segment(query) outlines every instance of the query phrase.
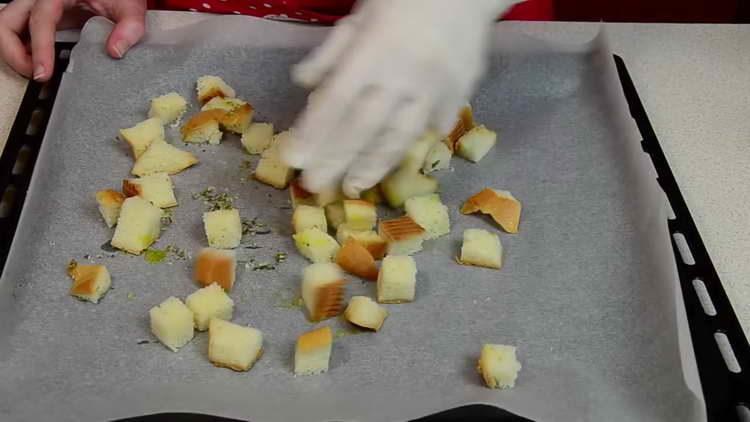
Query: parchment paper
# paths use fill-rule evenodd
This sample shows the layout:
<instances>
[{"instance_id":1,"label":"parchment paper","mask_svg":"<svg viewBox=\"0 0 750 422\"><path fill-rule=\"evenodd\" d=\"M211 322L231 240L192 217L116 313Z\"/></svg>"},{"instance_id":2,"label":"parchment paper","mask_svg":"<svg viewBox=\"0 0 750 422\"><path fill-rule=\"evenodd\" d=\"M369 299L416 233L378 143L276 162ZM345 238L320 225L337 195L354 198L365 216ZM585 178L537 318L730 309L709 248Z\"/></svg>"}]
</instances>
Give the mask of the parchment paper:
<instances>
[{"instance_id":1,"label":"parchment paper","mask_svg":"<svg viewBox=\"0 0 750 422\"><path fill-rule=\"evenodd\" d=\"M61 87L8 264L0 282L0 420L96 421L167 411L199 412L259 421L322 420L392 421L414 418L467 403L489 403L538 421L703 421L703 406L668 238L663 194L625 116L606 50L599 43L582 49L553 46L522 38L499 27L487 77L473 102L477 120L500 132L498 145L478 166L455 157L452 170L439 173L443 201L449 205L453 230L449 236L425 243L425 250L415 257L419 270L415 303L387 306L390 314L381 333L352 334L345 322L327 321L337 332L328 374L294 378L291 367L296 336L312 327L300 310L288 305L298 296L301 269L307 264L291 243L288 194L246 179L245 156L236 137L226 137L221 146L185 146L199 156L201 164L174 177L179 205L156 247L175 245L193 253L206 244L200 216L206 205L190 196L210 186L234 193L243 218L259 217L274 233L253 238L262 249L240 251L241 260L272 261L277 251L289 252L289 259L272 272L241 268L233 293L235 322L252 325L265 332L264 355L248 374L215 368L207 360L207 336L204 332L176 354L155 342L148 329L148 309L172 294L182 298L195 290L190 261L171 258L170 263L148 264L143 258L99 249L112 236L97 213L94 191L119 187L133 165L128 149L115 138L117 130L145 119L149 98L174 90L190 99L195 112L194 81L203 74L221 75L258 109L257 118L287 129L304 103L305 93L291 84L287 71L327 30L241 17L216 17L170 33L152 28L148 39L119 62L106 57L102 46L111 24L93 19L84 30ZM464 228L497 229L486 217L459 215L458 208L468 196L486 186L510 190L524 205L519 234L501 234L505 265L501 271L464 267L454 263ZM516 344L523 367L514 389L502 391L485 389L474 368L482 343ZM114 287L97 306L69 297L65 266L71 258L107 264ZM375 284L351 280L348 294L374 294ZM180 146L175 129L168 134Z\"/></svg>"}]
</instances>

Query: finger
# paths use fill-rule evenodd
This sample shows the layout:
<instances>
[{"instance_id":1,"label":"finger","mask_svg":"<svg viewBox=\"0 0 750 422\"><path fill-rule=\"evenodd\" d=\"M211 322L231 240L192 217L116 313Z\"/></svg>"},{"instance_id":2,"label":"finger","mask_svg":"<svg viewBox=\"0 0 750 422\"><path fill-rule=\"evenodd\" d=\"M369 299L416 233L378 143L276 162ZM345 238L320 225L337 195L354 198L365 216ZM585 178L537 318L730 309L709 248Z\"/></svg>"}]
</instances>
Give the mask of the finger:
<instances>
[{"instance_id":1,"label":"finger","mask_svg":"<svg viewBox=\"0 0 750 422\"><path fill-rule=\"evenodd\" d=\"M423 100L406 103L394 114L395 118L391 126L372 142L371 146L353 162L343 181L343 192L350 197L358 197L362 191L370 188L380 182L401 160L406 152L416 140L426 129L430 107L430 100Z\"/></svg>"},{"instance_id":2,"label":"finger","mask_svg":"<svg viewBox=\"0 0 750 422\"><path fill-rule=\"evenodd\" d=\"M308 104L293 128L295 136L288 142L280 148L282 160L288 165L300 169L305 169L309 161L331 137L339 126L349 107L357 93L356 89L347 90L336 86L322 87L308 97Z\"/></svg>"},{"instance_id":3,"label":"finger","mask_svg":"<svg viewBox=\"0 0 750 422\"><path fill-rule=\"evenodd\" d=\"M140 41L145 32L146 3L142 1L122 1L117 3L110 18L116 23L106 43L108 53L115 58L122 58L133 45Z\"/></svg>"},{"instance_id":4,"label":"finger","mask_svg":"<svg viewBox=\"0 0 750 422\"><path fill-rule=\"evenodd\" d=\"M0 12L2 18L0 21L0 26L5 26L17 34L24 32L27 28L30 12L34 4L34 0L15 0L6 5Z\"/></svg>"},{"instance_id":5,"label":"finger","mask_svg":"<svg viewBox=\"0 0 750 422\"><path fill-rule=\"evenodd\" d=\"M292 80L296 83L304 87L310 88L318 85L330 71L333 66L351 45L355 35L356 29L355 21L351 18L344 18L332 31L330 35L324 42L324 43L312 51L303 61L292 68Z\"/></svg>"},{"instance_id":6,"label":"finger","mask_svg":"<svg viewBox=\"0 0 750 422\"><path fill-rule=\"evenodd\" d=\"M447 135L452 129L455 126L458 119L460 109L469 102L464 98L447 98L438 104L433 114L434 118L429 122L430 126L442 135Z\"/></svg>"},{"instance_id":7,"label":"finger","mask_svg":"<svg viewBox=\"0 0 750 422\"><path fill-rule=\"evenodd\" d=\"M350 108L349 119L344 120L339 130L322 145L304 171L302 181L304 186L311 191L315 192L332 187L339 183L355 159L376 139L378 134L382 132L390 117L397 97L380 90L372 90L363 94L355 105Z\"/></svg>"},{"instance_id":8,"label":"finger","mask_svg":"<svg viewBox=\"0 0 750 422\"><path fill-rule=\"evenodd\" d=\"M31 11L29 22L29 27L31 39L32 58L33 68L33 79L39 81L45 81L49 79L52 74L54 63L54 50L56 27L62 16L63 10L63 4L61 0L38 0Z\"/></svg>"},{"instance_id":9,"label":"finger","mask_svg":"<svg viewBox=\"0 0 750 422\"><path fill-rule=\"evenodd\" d=\"M25 46L17 35L9 30L0 28L0 57L4 61L14 70L26 78L31 78L33 68L31 56L29 55Z\"/></svg>"}]
</instances>

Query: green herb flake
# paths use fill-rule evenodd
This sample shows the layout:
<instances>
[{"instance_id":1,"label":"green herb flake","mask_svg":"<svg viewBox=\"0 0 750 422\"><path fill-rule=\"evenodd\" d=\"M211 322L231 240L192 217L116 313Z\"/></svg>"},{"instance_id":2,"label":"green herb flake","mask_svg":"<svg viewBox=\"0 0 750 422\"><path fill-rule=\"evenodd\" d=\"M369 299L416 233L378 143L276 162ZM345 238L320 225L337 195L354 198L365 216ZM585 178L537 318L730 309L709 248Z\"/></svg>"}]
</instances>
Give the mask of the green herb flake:
<instances>
[{"instance_id":1,"label":"green herb flake","mask_svg":"<svg viewBox=\"0 0 750 422\"><path fill-rule=\"evenodd\" d=\"M162 226L162 230L163 229L167 226L171 225L174 221L173 209L164 209L162 212L161 222Z\"/></svg>"},{"instance_id":2,"label":"green herb flake","mask_svg":"<svg viewBox=\"0 0 750 422\"><path fill-rule=\"evenodd\" d=\"M253 265L252 269L253 271L270 270L275 270L276 266L270 263L266 262L262 263Z\"/></svg>"},{"instance_id":3,"label":"green herb flake","mask_svg":"<svg viewBox=\"0 0 750 422\"><path fill-rule=\"evenodd\" d=\"M296 297L290 300L283 300L277 303L276 307L280 308L293 310L296 309L301 309L304 305L304 300L300 297Z\"/></svg>"},{"instance_id":4,"label":"green herb flake","mask_svg":"<svg viewBox=\"0 0 750 422\"><path fill-rule=\"evenodd\" d=\"M282 252L278 252L275 256L275 259L277 264L285 262L288 256L286 253Z\"/></svg>"},{"instance_id":5,"label":"green herb flake","mask_svg":"<svg viewBox=\"0 0 750 422\"><path fill-rule=\"evenodd\" d=\"M157 264L162 263L166 259L168 254L167 250L162 250L153 248L149 248L144 251L144 260L150 264Z\"/></svg>"},{"instance_id":6,"label":"green herb flake","mask_svg":"<svg viewBox=\"0 0 750 422\"><path fill-rule=\"evenodd\" d=\"M127 299L129 300L133 300L137 297L136 296L134 293L130 292L129 292L127 294Z\"/></svg>"},{"instance_id":7,"label":"green herb flake","mask_svg":"<svg viewBox=\"0 0 750 422\"><path fill-rule=\"evenodd\" d=\"M208 207L208 211L224 210L233 208L235 197L232 195L226 192L217 193L215 187L209 187L200 192L193 194L192 198L196 200L201 198Z\"/></svg>"}]
</instances>

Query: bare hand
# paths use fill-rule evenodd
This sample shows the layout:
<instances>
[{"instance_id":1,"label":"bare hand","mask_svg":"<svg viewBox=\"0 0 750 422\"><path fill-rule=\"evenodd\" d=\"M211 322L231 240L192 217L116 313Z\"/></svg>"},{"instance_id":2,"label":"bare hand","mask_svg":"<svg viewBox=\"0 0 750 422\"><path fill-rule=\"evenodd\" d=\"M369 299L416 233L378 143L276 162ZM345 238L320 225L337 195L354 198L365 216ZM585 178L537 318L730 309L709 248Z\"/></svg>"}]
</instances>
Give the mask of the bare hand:
<instances>
[{"instance_id":1,"label":"bare hand","mask_svg":"<svg viewBox=\"0 0 750 422\"><path fill-rule=\"evenodd\" d=\"M0 11L0 58L22 75L38 81L47 81L53 73L55 53L54 47L56 30L78 28L91 16L99 15L112 20L115 25L106 43L106 50L113 58L120 58L143 37L145 26L146 0L14 0Z\"/></svg>"}]
</instances>

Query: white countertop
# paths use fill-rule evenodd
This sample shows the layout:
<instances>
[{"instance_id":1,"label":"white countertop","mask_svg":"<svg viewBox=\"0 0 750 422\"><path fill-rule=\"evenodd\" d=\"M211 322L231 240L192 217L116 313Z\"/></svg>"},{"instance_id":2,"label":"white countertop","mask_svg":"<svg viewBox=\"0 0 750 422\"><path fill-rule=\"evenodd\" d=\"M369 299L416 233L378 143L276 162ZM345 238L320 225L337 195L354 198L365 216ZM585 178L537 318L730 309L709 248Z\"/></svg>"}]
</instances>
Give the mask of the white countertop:
<instances>
[{"instance_id":1,"label":"white countertop","mask_svg":"<svg viewBox=\"0 0 750 422\"><path fill-rule=\"evenodd\" d=\"M624 59L674 173L721 279L748 337L750 332L750 70L750 25L707 25L606 23L611 49ZM0 62L0 152L4 146L27 83ZM514 23L505 23L533 36L565 42L577 42L589 40L600 24L555 22L549 23ZM150 17L150 26L175 27L202 18L199 14L171 12L153 12Z\"/></svg>"}]
</instances>

